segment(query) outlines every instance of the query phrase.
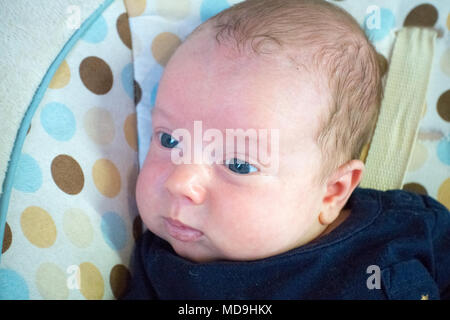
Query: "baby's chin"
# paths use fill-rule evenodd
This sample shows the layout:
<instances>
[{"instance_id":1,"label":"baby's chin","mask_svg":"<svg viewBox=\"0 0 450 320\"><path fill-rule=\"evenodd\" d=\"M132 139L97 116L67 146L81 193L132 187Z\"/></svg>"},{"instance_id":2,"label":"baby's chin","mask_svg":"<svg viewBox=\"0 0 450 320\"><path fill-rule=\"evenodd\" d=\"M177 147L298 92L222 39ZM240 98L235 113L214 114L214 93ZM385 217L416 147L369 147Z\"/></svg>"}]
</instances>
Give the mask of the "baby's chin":
<instances>
[{"instance_id":1,"label":"baby's chin","mask_svg":"<svg viewBox=\"0 0 450 320\"><path fill-rule=\"evenodd\" d=\"M203 247L198 244L192 243L186 243L178 241L173 241L167 240L172 247L176 254L192 262L197 263L205 263L217 261L225 259L219 255L212 252Z\"/></svg>"},{"instance_id":2,"label":"baby's chin","mask_svg":"<svg viewBox=\"0 0 450 320\"><path fill-rule=\"evenodd\" d=\"M194 245L191 243L181 243L178 241L171 241L166 239L172 247L176 254L192 262L197 263L208 263L221 261L242 262L248 262L263 259L271 256L274 254L269 253L257 255L253 254L247 254L243 252L234 252L231 254L227 254L218 250L211 250L209 247L200 245L198 244Z\"/></svg>"}]
</instances>

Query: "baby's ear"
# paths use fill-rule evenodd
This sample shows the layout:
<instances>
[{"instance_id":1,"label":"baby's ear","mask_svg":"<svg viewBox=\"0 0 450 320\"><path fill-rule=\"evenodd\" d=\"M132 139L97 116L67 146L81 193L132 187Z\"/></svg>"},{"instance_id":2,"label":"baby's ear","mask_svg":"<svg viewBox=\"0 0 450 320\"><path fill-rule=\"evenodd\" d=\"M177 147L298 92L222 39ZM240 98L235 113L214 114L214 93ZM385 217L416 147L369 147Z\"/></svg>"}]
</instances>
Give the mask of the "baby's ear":
<instances>
[{"instance_id":1,"label":"baby's ear","mask_svg":"<svg viewBox=\"0 0 450 320\"><path fill-rule=\"evenodd\" d=\"M326 193L322 201L322 211L319 216L320 224L329 224L335 220L351 195L354 190L360 182L365 167L363 161L354 159L344 164L336 170L335 174L328 180Z\"/></svg>"}]
</instances>

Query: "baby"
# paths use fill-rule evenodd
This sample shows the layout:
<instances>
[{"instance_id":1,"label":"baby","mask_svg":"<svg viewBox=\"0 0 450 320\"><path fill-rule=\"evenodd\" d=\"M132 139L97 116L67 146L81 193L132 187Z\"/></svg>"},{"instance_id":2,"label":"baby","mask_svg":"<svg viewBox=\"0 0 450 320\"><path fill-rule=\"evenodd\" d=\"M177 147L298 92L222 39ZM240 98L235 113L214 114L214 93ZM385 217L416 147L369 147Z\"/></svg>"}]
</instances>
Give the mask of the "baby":
<instances>
[{"instance_id":1,"label":"baby","mask_svg":"<svg viewBox=\"0 0 450 320\"><path fill-rule=\"evenodd\" d=\"M450 221L448 209L429 197L398 190L384 192L359 188L365 164L359 159L363 146L369 142L375 126L382 97L381 73L376 52L355 20L343 10L323 0L247 0L220 13L199 26L174 53L164 71L152 116L153 133L150 149L138 178L136 193L137 204L142 220L148 229L137 243L132 264L133 276L126 299L353 299L450 298ZM212 132L216 143L221 133L225 141L216 145L213 162L211 153L203 151L200 161L185 161L213 138L190 140L183 130L196 138L199 125L203 131ZM245 143L235 150L228 134L231 129ZM260 152L270 131L269 161ZM182 162L175 162L174 155L185 156Z\"/></svg>"}]
</instances>

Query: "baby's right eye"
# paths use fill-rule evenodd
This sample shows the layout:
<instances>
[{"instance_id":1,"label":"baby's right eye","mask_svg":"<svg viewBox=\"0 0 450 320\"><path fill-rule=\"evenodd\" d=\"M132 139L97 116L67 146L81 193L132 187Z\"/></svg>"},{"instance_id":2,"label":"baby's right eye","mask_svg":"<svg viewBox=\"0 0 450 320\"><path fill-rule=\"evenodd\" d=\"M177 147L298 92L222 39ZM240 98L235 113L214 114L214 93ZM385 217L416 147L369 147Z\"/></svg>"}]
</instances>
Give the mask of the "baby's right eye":
<instances>
[{"instance_id":1,"label":"baby's right eye","mask_svg":"<svg viewBox=\"0 0 450 320\"><path fill-rule=\"evenodd\" d=\"M158 134L158 138L162 146L170 149L176 147L179 142L172 137L171 135L164 132L159 132Z\"/></svg>"}]
</instances>

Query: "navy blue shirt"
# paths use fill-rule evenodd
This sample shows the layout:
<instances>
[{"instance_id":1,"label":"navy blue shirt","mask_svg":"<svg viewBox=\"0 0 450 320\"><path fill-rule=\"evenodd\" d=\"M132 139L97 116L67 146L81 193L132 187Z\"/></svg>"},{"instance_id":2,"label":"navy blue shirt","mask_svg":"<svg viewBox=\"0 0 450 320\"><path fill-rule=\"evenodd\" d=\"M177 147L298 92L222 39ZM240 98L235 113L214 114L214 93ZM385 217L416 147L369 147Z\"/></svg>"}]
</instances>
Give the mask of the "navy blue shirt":
<instances>
[{"instance_id":1,"label":"navy blue shirt","mask_svg":"<svg viewBox=\"0 0 450 320\"><path fill-rule=\"evenodd\" d=\"M332 232L307 244L278 255L263 259L245 262L223 261L196 263L178 256L166 241L147 231L138 239L132 261L132 279L124 299L336 299L450 299L450 214L447 208L431 197L400 190L380 191L357 187L344 207L352 209L349 217Z\"/></svg>"}]
</instances>

